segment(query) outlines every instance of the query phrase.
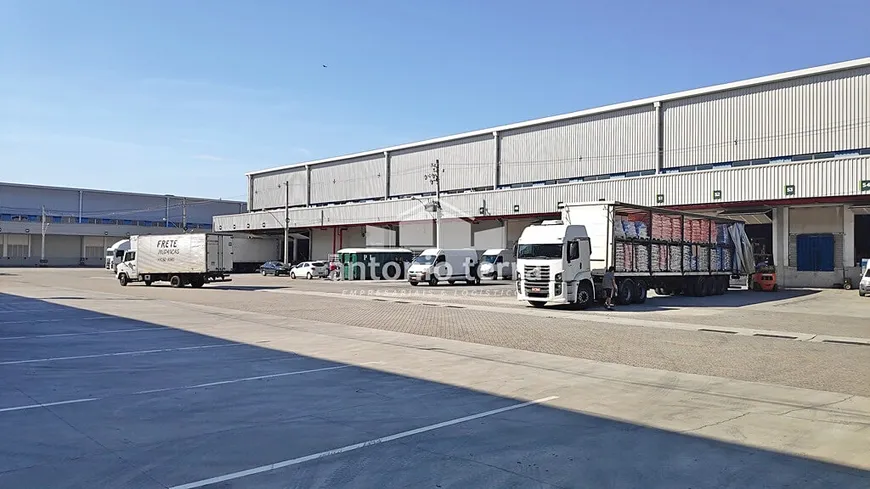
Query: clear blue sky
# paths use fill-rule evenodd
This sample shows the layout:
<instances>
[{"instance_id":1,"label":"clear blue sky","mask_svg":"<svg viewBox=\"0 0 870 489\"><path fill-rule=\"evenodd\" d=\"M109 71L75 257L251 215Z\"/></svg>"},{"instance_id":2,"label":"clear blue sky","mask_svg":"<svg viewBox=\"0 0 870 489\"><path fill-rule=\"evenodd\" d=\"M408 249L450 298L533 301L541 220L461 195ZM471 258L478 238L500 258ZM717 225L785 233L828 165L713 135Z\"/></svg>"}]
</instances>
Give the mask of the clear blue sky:
<instances>
[{"instance_id":1,"label":"clear blue sky","mask_svg":"<svg viewBox=\"0 0 870 489\"><path fill-rule=\"evenodd\" d=\"M484 0L400 1L180 0L0 0L0 181L242 199L247 171L355 152L639 98L870 55L870 1L639 1L615 2Z\"/></svg>"}]
</instances>

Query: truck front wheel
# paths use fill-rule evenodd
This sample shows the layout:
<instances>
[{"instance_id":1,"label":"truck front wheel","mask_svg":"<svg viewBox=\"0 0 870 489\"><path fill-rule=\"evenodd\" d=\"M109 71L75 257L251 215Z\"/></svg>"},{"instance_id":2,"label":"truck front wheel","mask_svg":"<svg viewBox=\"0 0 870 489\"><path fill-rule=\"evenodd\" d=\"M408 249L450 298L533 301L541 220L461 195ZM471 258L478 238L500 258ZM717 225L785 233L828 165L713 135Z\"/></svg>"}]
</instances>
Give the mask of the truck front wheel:
<instances>
[{"instance_id":1,"label":"truck front wheel","mask_svg":"<svg viewBox=\"0 0 870 489\"><path fill-rule=\"evenodd\" d=\"M175 275L171 277L170 281L170 285L175 288L179 288L183 287L184 283L184 282L180 276L176 275Z\"/></svg>"},{"instance_id":2,"label":"truck front wheel","mask_svg":"<svg viewBox=\"0 0 870 489\"><path fill-rule=\"evenodd\" d=\"M579 309L585 309L589 308L594 301L593 290L591 285L587 282L582 282L578 287L577 293L576 300L573 305Z\"/></svg>"},{"instance_id":3,"label":"truck front wheel","mask_svg":"<svg viewBox=\"0 0 870 489\"><path fill-rule=\"evenodd\" d=\"M118 277L119 282L121 286L125 286L129 283L128 278L126 274L125 273L121 273Z\"/></svg>"},{"instance_id":4,"label":"truck front wheel","mask_svg":"<svg viewBox=\"0 0 870 489\"><path fill-rule=\"evenodd\" d=\"M540 308L544 307L546 303L545 302L537 301L528 301L530 305L531 305L536 308Z\"/></svg>"}]
</instances>

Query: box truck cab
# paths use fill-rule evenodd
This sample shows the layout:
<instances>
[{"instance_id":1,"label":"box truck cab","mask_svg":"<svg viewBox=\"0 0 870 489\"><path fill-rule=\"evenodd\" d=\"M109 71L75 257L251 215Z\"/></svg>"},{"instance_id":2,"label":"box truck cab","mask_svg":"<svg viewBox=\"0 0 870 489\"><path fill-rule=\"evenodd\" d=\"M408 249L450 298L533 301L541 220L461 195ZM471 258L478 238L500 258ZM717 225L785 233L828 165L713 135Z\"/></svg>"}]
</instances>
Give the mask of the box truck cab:
<instances>
[{"instance_id":1,"label":"box truck cab","mask_svg":"<svg viewBox=\"0 0 870 489\"><path fill-rule=\"evenodd\" d=\"M501 279L507 278L514 279L515 258L512 250L504 249L488 249L482 254L480 266L480 275L482 278Z\"/></svg>"},{"instance_id":2,"label":"box truck cab","mask_svg":"<svg viewBox=\"0 0 870 489\"><path fill-rule=\"evenodd\" d=\"M518 240L516 251L518 272L517 289L518 299L526 301L536 307L541 307L548 303L559 304L571 304L581 308L588 308L594 301L595 293L590 266L591 245L584 226L580 225L569 225L560 220L553 220L530 226L525 229Z\"/></svg>"},{"instance_id":3,"label":"box truck cab","mask_svg":"<svg viewBox=\"0 0 870 489\"><path fill-rule=\"evenodd\" d=\"M432 286L436 285L441 281L446 281L450 284L463 280L470 284L480 284L480 278L478 273L479 259L477 249L427 249L414 259L408 270L408 279L410 284L416 286L421 282L425 282Z\"/></svg>"},{"instance_id":4,"label":"box truck cab","mask_svg":"<svg viewBox=\"0 0 870 489\"><path fill-rule=\"evenodd\" d=\"M106 249L106 253L105 268L114 271L117 265L122 262L126 251L131 249L131 243L130 238L118 241Z\"/></svg>"}]
</instances>

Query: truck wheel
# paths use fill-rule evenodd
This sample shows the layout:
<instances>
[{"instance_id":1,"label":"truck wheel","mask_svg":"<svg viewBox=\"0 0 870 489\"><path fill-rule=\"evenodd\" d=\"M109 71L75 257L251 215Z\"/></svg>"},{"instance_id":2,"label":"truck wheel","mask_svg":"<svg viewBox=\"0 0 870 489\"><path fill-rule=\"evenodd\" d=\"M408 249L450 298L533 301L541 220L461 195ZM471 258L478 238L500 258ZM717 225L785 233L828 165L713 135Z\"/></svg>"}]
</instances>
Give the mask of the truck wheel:
<instances>
[{"instance_id":1,"label":"truck wheel","mask_svg":"<svg viewBox=\"0 0 870 489\"><path fill-rule=\"evenodd\" d=\"M121 286L126 286L128 283L128 278L126 274L122 273L120 275L119 273L118 279Z\"/></svg>"},{"instance_id":2,"label":"truck wheel","mask_svg":"<svg viewBox=\"0 0 870 489\"><path fill-rule=\"evenodd\" d=\"M636 285L635 292L634 303L638 304L642 304L646 302L647 296L647 288L645 283L639 280Z\"/></svg>"},{"instance_id":3,"label":"truck wheel","mask_svg":"<svg viewBox=\"0 0 870 489\"><path fill-rule=\"evenodd\" d=\"M202 277L195 277L190 280L191 287L195 288L199 288L203 287L205 283L205 279Z\"/></svg>"},{"instance_id":4,"label":"truck wheel","mask_svg":"<svg viewBox=\"0 0 870 489\"><path fill-rule=\"evenodd\" d=\"M583 309L584 310L590 307L594 301L593 289L589 282L582 282L578 287L577 293L576 300L573 305L579 309Z\"/></svg>"},{"instance_id":5,"label":"truck wheel","mask_svg":"<svg viewBox=\"0 0 870 489\"><path fill-rule=\"evenodd\" d=\"M409 281L410 285L412 286L416 286L420 283L416 281Z\"/></svg>"},{"instance_id":6,"label":"truck wheel","mask_svg":"<svg viewBox=\"0 0 870 489\"><path fill-rule=\"evenodd\" d=\"M184 283L184 282L180 276L176 275L175 275L171 277L170 281L170 285L175 288L179 288L183 287Z\"/></svg>"},{"instance_id":7,"label":"truck wheel","mask_svg":"<svg viewBox=\"0 0 870 489\"><path fill-rule=\"evenodd\" d=\"M636 286L634 280L629 278L622 281L622 283L617 285L618 291L617 298L619 305L628 305L632 303L634 299L635 292Z\"/></svg>"},{"instance_id":8,"label":"truck wheel","mask_svg":"<svg viewBox=\"0 0 870 489\"><path fill-rule=\"evenodd\" d=\"M146 286L150 286L152 283L153 282L149 280L145 280L147 281L144 281L144 285Z\"/></svg>"},{"instance_id":9,"label":"truck wheel","mask_svg":"<svg viewBox=\"0 0 870 489\"><path fill-rule=\"evenodd\" d=\"M537 301L528 301L530 305L531 305L536 308L540 308L544 307L546 303L545 302Z\"/></svg>"}]
</instances>

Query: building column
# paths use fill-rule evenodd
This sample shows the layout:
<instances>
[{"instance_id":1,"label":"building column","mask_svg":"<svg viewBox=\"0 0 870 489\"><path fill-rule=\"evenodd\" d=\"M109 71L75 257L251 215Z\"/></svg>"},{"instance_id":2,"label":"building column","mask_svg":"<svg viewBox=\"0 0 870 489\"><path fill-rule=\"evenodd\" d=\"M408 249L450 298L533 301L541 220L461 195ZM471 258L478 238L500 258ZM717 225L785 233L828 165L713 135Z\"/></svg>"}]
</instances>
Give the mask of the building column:
<instances>
[{"instance_id":1,"label":"building column","mask_svg":"<svg viewBox=\"0 0 870 489\"><path fill-rule=\"evenodd\" d=\"M310 165L305 165L306 177L305 189L306 195L306 206L311 206L311 169ZM322 223L322 217L321 219L321 225Z\"/></svg>"},{"instance_id":2,"label":"building column","mask_svg":"<svg viewBox=\"0 0 870 489\"><path fill-rule=\"evenodd\" d=\"M391 169L390 155L388 151L384 151L384 193L385 199L390 199L390 173Z\"/></svg>"},{"instance_id":3,"label":"building column","mask_svg":"<svg viewBox=\"0 0 870 489\"><path fill-rule=\"evenodd\" d=\"M499 135L497 131L493 131L494 150L493 171L493 190L498 189L500 180L500 139Z\"/></svg>"},{"instance_id":4,"label":"building column","mask_svg":"<svg viewBox=\"0 0 870 489\"><path fill-rule=\"evenodd\" d=\"M28 245L27 258L31 258L32 256L32 234L28 233L27 232L28 241Z\"/></svg>"},{"instance_id":5,"label":"building column","mask_svg":"<svg viewBox=\"0 0 870 489\"><path fill-rule=\"evenodd\" d=\"M855 239L854 235L855 229L855 218L854 213L851 207L847 205L843 205L843 265L844 269L848 269L856 266L855 245Z\"/></svg>"},{"instance_id":6,"label":"building column","mask_svg":"<svg viewBox=\"0 0 870 489\"><path fill-rule=\"evenodd\" d=\"M292 243L292 251L293 263L297 263L298 261L298 239L294 237Z\"/></svg>"},{"instance_id":7,"label":"building column","mask_svg":"<svg viewBox=\"0 0 870 489\"><path fill-rule=\"evenodd\" d=\"M656 174L662 173L664 162L664 136L663 132L664 128L663 119L663 114L661 102L658 101L654 102L655 114L655 126L656 148Z\"/></svg>"}]
</instances>

